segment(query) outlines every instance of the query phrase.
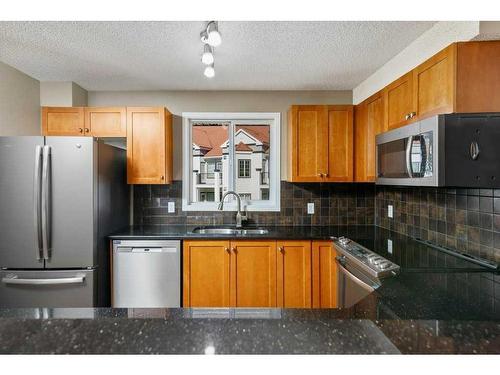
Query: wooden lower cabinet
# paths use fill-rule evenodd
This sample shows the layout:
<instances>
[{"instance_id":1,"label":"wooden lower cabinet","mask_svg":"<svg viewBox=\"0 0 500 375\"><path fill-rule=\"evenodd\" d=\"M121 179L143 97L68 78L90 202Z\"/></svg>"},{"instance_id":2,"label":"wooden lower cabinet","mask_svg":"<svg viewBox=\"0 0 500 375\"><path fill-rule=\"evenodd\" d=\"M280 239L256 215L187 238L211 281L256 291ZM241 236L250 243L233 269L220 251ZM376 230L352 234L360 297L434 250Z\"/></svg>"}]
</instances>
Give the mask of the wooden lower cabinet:
<instances>
[{"instance_id":1,"label":"wooden lower cabinet","mask_svg":"<svg viewBox=\"0 0 500 375\"><path fill-rule=\"evenodd\" d=\"M231 243L231 301L230 305L233 307L277 307L277 295L276 260L277 258L275 241L235 241Z\"/></svg>"},{"instance_id":2,"label":"wooden lower cabinet","mask_svg":"<svg viewBox=\"0 0 500 375\"><path fill-rule=\"evenodd\" d=\"M337 268L335 260L335 251L333 247L332 241L312 241L312 250L314 266L313 273L314 280L313 287L314 291L313 296L313 307L320 308L334 308L338 307L337 292Z\"/></svg>"},{"instance_id":3,"label":"wooden lower cabinet","mask_svg":"<svg viewBox=\"0 0 500 375\"><path fill-rule=\"evenodd\" d=\"M183 307L259 307L264 308L283 307L287 308L336 307L336 272L331 241L252 241L248 240L234 241L185 240L183 246Z\"/></svg>"},{"instance_id":4,"label":"wooden lower cabinet","mask_svg":"<svg viewBox=\"0 0 500 375\"><path fill-rule=\"evenodd\" d=\"M278 252L277 261L277 300L278 306L288 308L308 308L312 307L312 264L311 241L277 241Z\"/></svg>"},{"instance_id":5,"label":"wooden lower cabinet","mask_svg":"<svg viewBox=\"0 0 500 375\"><path fill-rule=\"evenodd\" d=\"M204 240L202 241L184 241L183 246L183 307L230 307L230 241L208 241Z\"/></svg>"}]
</instances>

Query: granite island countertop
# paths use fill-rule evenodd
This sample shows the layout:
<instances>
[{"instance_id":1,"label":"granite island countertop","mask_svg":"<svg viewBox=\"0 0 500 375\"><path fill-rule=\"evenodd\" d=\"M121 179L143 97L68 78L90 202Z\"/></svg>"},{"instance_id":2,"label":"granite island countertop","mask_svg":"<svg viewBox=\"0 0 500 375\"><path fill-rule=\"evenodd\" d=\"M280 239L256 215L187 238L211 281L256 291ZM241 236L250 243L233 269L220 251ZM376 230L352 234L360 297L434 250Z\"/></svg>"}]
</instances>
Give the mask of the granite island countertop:
<instances>
[{"instance_id":1,"label":"granite island countertop","mask_svg":"<svg viewBox=\"0 0 500 375\"><path fill-rule=\"evenodd\" d=\"M362 306L356 308L319 310L300 309L24 309L0 310L0 353L144 354L149 353L174 354L379 354L418 353L500 353L500 321L450 321L428 320L371 319L362 316L366 313Z\"/></svg>"}]
</instances>

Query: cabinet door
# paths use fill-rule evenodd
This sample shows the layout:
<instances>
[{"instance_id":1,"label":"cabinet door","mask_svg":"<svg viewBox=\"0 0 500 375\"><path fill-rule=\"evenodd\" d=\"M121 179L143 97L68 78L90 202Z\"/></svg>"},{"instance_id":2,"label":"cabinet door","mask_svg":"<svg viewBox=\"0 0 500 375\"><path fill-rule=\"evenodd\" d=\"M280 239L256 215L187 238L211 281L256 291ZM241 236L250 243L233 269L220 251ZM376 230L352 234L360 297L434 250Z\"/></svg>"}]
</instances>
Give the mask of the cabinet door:
<instances>
[{"instance_id":1,"label":"cabinet door","mask_svg":"<svg viewBox=\"0 0 500 375\"><path fill-rule=\"evenodd\" d=\"M229 241L184 241L183 246L183 307L230 307L230 245Z\"/></svg>"},{"instance_id":2,"label":"cabinet door","mask_svg":"<svg viewBox=\"0 0 500 375\"><path fill-rule=\"evenodd\" d=\"M276 268L276 241L235 241L231 243L232 254L231 259L231 300L230 305L233 307L277 307L276 297L277 291Z\"/></svg>"},{"instance_id":3,"label":"cabinet door","mask_svg":"<svg viewBox=\"0 0 500 375\"><path fill-rule=\"evenodd\" d=\"M386 130L384 112L384 96L382 92L378 92L360 104L355 107L355 112L354 117L355 121L354 132L355 136L354 155L354 180L357 182L371 182L375 181L376 135Z\"/></svg>"},{"instance_id":4,"label":"cabinet door","mask_svg":"<svg viewBox=\"0 0 500 375\"><path fill-rule=\"evenodd\" d=\"M277 258L277 303L279 307L292 308L308 308L312 307L312 263L311 241L279 241L277 244L278 251Z\"/></svg>"},{"instance_id":5,"label":"cabinet door","mask_svg":"<svg viewBox=\"0 0 500 375\"><path fill-rule=\"evenodd\" d=\"M126 107L87 107L85 110L85 134L89 134L94 137L126 137Z\"/></svg>"},{"instance_id":6,"label":"cabinet door","mask_svg":"<svg viewBox=\"0 0 500 375\"><path fill-rule=\"evenodd\" d=\"M305 106L293 106L289 112L288 116L289 124L288 132L289 140L289 181L294 182L319 182L323 181L323 174L327 173L328 167L328 114L325 106L303 105Z\"/></svg>"},{"instance_id":7,"label":"cabinet door","mask_svg":"<svg viewBox=\"0 0 500 375\"><path fill-rule=\"evenodd\" d=\"M170 113L165 108L127 107L127 179L129 184L161 184L170 183L172 178L172 118Z\"/></svg>"},{"instance_id":8,"label":"cabinet door","mask_svg":"<svg viewBox=\"0 0 500 375\"><path fill-rule=\"evenodd\" d=\"M42 135L47 136L79 136L84 134L84 111L83 107L42 107Z\"/></svg>"},{"instance_id":9,"label":"cabinet door","mask_svg":"<svg viewBox=\"0 0 500 375\"><path fill-rule=\"evenodd\" d=\"M387 128L390 129L394 129L403 126L416 119L416 116L409 120L409 116L416 111L414 99L413 79L413 73L409 72L384 88L386 108Z\"/></svg>"},{"instance_id":10,"label":"cabinet door","mask_svg":"<svg viewBox=\"0 0 500 375\"><path fill-rule=\"evenodd\" d=\"M313 302L313 307L326 308L334 308L338 307L337 296L337 269L335 261L335 252L331 241L312 241L312 248L313 256L315 266L313 269L314 274L313 277L316 281L315 284L319 285L319 292L314 294L315 298Z\"/></svg>"},{"instance_id":11,"label":"cabinet door","mask_svg":"<svg viewBox=\"0 0 500 375\"><path fill-rule=\"evenodd\" d=\"M382 94L372 97L372 99L365 104L367 109L366 148L366 177L365 181L370 182L375 181L376 165L376 135L381 133L387 130L384 115L384 98Z\"/></svg>"},{"instance_id":12,"label":"cabinet door","mask_svg":"<svg viewBox=\"0 0 500 375\"><path fill-rule=\"evenodd\" d=\"M455 63L456 59L456 44L453 44L441 51L413 70L414 78L414 96L416 99L416 111L419 120L429 116L437 114L453 112L454 107L456 67Z\"/></svg>"},{"instance_id":13,"label":"cabinet door","mask_svg":"<svg viewBox=\"0 0 500 375\"><path fill-rule=\"evenodd\" d=\"M320 170L323 175L323 181L334 182L348 182L353 181L353 106L328 106L328 164L326 169Z\"/></svg>"}]
</instances>

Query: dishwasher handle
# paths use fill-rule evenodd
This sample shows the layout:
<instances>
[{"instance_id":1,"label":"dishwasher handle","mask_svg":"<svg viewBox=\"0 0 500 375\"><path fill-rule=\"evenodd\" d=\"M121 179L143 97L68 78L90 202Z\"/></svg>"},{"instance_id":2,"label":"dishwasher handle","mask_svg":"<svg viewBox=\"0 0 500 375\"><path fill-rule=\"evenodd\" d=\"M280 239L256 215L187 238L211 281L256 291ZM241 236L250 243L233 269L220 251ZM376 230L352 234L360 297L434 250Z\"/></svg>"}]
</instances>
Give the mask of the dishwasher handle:
<instances>
[{"instance_id":1,"label":"dishwasher handle","mask_svg":"<svg viewBox=\"0 0 500 375\"><path fill-rule=\"evenodd\" d=\"M119 253L142 253L140 254L149 253L177 253L178 249L174 247L156 247L152 246L154 247L117 247L116 251Z\"/></svg>"}]
</instances>

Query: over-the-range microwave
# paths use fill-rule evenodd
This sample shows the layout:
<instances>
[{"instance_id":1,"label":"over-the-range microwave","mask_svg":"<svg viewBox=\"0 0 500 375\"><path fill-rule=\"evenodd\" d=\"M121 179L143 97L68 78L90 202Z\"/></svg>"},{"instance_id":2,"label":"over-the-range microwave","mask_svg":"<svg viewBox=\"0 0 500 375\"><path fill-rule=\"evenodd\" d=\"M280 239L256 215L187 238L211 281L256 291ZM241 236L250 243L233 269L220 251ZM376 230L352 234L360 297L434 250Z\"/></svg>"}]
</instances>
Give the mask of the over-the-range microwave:
<instances>
[{"instance_id":1,"label":"over-the-range microwave","mask_svg":"<svg viewBox=\"0 0 500 375\"><path fill-rule=\"evenodd\" d=\"M387 185L438 186L482 188L493 188L500 187L500 113L482 113L478 114L456 114L438 115L380 134L376 136L376 183Z\"/></svg>"}]
</instances>

